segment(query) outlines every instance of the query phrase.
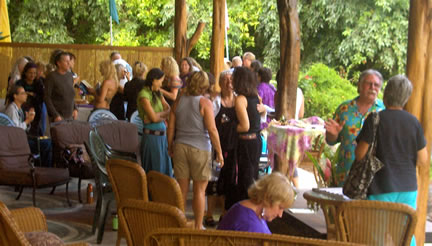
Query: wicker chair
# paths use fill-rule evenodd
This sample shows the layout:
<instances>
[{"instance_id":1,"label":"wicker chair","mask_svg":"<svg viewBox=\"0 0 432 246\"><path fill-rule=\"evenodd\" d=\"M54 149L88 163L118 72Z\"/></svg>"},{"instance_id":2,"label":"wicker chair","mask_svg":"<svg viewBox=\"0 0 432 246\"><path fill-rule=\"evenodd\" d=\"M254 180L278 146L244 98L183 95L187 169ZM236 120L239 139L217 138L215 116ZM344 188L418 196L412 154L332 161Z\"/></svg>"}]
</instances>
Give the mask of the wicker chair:
<instances>
[{"instance_id":1,"label":"wicker chair","mask_svg":"<svg viewBox=\"0 0 432 246\"><path fill-rule=\"evenodd\" d=\"M66 184L66 196L68 204L70 205L68 193L68 184L70 180L69 171L64 168L57 168L35 167L33 165L29 146L27 142L27 136L25 131L21 128L9 126L0 126L0 138L2 142L0 145L0 185L6 185L19 187L19 193L16 199L18 200L22 193L24 187L31 187L33 190L32 194L33 206L36 206L36 189L48 187L53 187L51 193L53 193L56 186Z\"/></svg>"},{"instance_id":2,"label":"wicker chair","mask_svg":"<svg viewBox=\"0 0 432 246\"><path fill-rule=\"evenodd\" d=\"M152 202L147 202L140 200L136 200L128 199L127 201L122 201L118 209L120 222L124 228L128 245L145 245L144 242L146 236L153 230L159 228L185 228L187 223L184 213L176 207L162 203Z\"/></svg>"},{"instance_id":3,"label":"wicker chair","mask_svg":"<svg viewBox=\"0 0 432 246\"><path fill-rule=\"evenodd\" d=\"M183 197L179 185L176 180L168 176L156 171L151 171L147 174L149 194L151 201L156 202L168 204L177 207L182 211L185 212Z\"/></svg>"},{"instance_id":4,"label":"wicker chair","mask_svg":"<svg viewBox=\"0 0 432 246\"><path fill-rule=\"evenodd\" d=\"M123 201L128 199L132 199L141 200L148 202L147 181L145 172L139 164L125 160L117 159L109 159L107 163L106 167L109 178L113 188L117 204L119 204ZM121 238L125 237L124 228L120 225L118 231L116 245L119 246L120 244Z\"/></svg>"},{"instance_id":5,"label":"wicker chair","mask_svg":"<svg viewBox=\"0 0 432 246\"><path fill-rule=\"evenodd\" d=\"M38 234L45 239L51 233L47 233L48 229L45 216L42 211L38 208L32 207L17 209L10 211L4 203L0 202L0 245L5 246L29 246L31 245L26 236L29 237L27 233L34 232L38 237ZM75 243L66 245L73 246L85 246L90 244L84 243Z\"/></svg>"},{"instance_id":6,"label":"wicker chair","mask_svg":"<svg viewBox=\"0 0 432 246\"><path fill-rule=\"evenodd\" d=\"M146 245L153 246L175 246L179 245L188 246L247 246L251 245L258 246L284 246L293 245L297 246L306 245L324 245L328 246L332 245L336 246L351 245L360 245L350 243L300 237L275 234L270 235L268 234L234 231L212 230L199 230L187 228L166 228L153 231L146 237ZM137 245L144 245L142 244L134 244Z\"/></svg>"},{"instance_id":7,"label":"wicker chair","mask_svg":"<svg viewBox=\"0 0 432 246\"><path fill-rule=\"evenodd\" d=\"M358 243L370 245L409 245L413 235L417 219L415 210L405 204L377 201L357 200L344 202L338 209L337 216L337 221L340 238L341 241Z\"/></svg>"}]
</instances>

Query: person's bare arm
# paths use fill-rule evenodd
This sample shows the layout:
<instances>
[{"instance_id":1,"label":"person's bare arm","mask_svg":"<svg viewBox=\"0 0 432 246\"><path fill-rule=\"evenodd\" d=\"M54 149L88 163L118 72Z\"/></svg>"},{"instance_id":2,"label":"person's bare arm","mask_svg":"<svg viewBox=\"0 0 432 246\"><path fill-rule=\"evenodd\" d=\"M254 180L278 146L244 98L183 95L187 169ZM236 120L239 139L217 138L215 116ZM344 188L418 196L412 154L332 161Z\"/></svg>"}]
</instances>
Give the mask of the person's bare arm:
<instances>
[{"instance_id":1,"label":"person's bare arm","mask_svg":"<svg viewBox=\"0 0 432 246\"><path fill-rule=\"evenodd\" d=\"M177 104L177 100L173 105L169 115L168 126L167 135L168 147L168 151L170 156L173 157L173 148L175 132L176 118L175 113L175 109Z\"/></svg>"},{"instance_id":2,"label":"person's bare arm","mask_svg":"<svg viewBox=\"0 0 432 246\"><path fill-rule=\"evenodd\" d=\"M176 100L179 89L180 88L171 88L171 91L169 92L163 89L160 89L161 92L164 96L165 97L169 99L174 101L175 100Z\"/></svg>"},{"instance_id":3,"label":"person's bare arm","mask_svg":"<svg viewBox=\"0 0 432 246\"><path fill-rule=\"evenodd\" d=\"M420 178L420 182L417 183L421 184L425 184L429 185L429 170L428 155L427 148L425 145L425 147L418 151L417 154L417 162L416 162L418 173L418 177Z\"/></svg>"},{"instance_id":4,"label":"person's bare arm","mask_svg":"<svg viewBox=\"0 0 432 246\"><path fill-rule=\"evenodd\" d=\"M303 93L300 94L301 100L301 106L300 106L298 118L301 119L304 117L304 97Z\"/></svg>"},{"instance_id":5,"label":"person's bare arm","mask_svg":"<svg viewBox=\"0 0 432 246\"><path fill-rule=\"evenodd\" d=\"M163 96L161 96L161 100L163 107L163 111L156 114L160 115L158 116L161 118L167 119L170 113L170 108L169 104L168 104Z\"/></svg>"},{"instance_id":6,"label":"person's bare arm","mask_svg":"<svg viewBox=\"0 0 432 246\"><path fill-rule=\"evenodd\" d=\"M99 106L104 105L105 99L108 93L108 92L111 82L110 80L105 80L102 84L99 95L96 96L95 105L97 107L101 107Z\"/></svg>"},{"instance_id":7,"label":"person's bare arm","mask_svg":"<svg viewBox=\"0 0 432 246\"><path fill-rule=\"evenodd\" d=\"M155 113L151 105L150 101L146 98L141 98L140 101L140 103L144 110L150 121L150 122L155 123L160 122L165 120L165 118L161 117L163 115Z\"/></svg>"},{"instance_id":8,"label":"person's bare arm","mask_svg":"<svg viewBox=\"0 0 432 246\"><path fill-rule=\"evenodd\" d=\"M213 108L212 102L208 99L203 97L200 100L201 113L203 116L204 120L204 124L209 133L213 148L215 149L216 155L216 161L220 163L221 167L224 165L224 162L218 133L215 122Z\"/></svg>"},{"instance_id":9,"label":"person's bare arm","mask_svg":"<svg viewBox=\"0 0 432 246\"><path fill-rule=\"evenodd\" d=\"M355 150L355 159L357 160L361 160L366 154L368 150L369 146L369 144L368 143L364 141L360 141L357 145L356 149Z\"/></svg>"},{"instance_id":10,"label":"person's bare arm","mask_svg":"<svg viewBox=\"0 0 432 246\"><path fill-rule=\"evenodd\" d=\"M237 126L237 132L245 132L249 131L250 125L248 116L247 111L247 101L245 97L241 95L240 95L236 97L235 104L235 109L237 118L239 122L239 124Z\"/></svg>"}]
</instances>

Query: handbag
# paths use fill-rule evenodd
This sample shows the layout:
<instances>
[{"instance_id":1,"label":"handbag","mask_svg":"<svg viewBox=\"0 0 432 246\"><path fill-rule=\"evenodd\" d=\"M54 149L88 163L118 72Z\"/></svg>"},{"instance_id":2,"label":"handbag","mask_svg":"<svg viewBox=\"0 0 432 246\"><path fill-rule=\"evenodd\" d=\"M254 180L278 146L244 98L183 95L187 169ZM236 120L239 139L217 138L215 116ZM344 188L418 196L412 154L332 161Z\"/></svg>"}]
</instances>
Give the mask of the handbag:
<instances>
[{"instance_id":1,"label":"handbag","mask_svg":"<svg viewBox=\"0 0 432 246\"><path fill-rule=\"evenodd\" d=\"M384 165L375 155L376 150L377 138L377 131L379 123L379 114L375 112L368 117L373 117L373 139L372 143L369 147L366 155L360 160L355 160L350 170L347 178L344 184L343 189L343 194L347 196L352 199L366 199L367 195L368 189L373 180L375 173L381 169Z\"/></svg>"}]
</instances>

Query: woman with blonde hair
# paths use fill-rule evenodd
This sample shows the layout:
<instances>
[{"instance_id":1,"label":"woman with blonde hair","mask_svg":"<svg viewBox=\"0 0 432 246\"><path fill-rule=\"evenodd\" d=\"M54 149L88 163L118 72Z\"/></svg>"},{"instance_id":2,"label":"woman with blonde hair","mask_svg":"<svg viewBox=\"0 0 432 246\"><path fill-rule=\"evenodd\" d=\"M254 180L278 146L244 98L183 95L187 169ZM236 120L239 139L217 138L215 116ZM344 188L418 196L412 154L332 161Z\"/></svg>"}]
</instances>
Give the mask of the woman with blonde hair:
<instances>
[{"instance_id":1,"label":"woman with blonde hair","mask_svg":"<svg viewBox=\"0 0 432 246\"><path fill-rule=\"evenodd\" d=\"M164 73L165 75L165 79L163 83L163 85L160 91L170 105L176 100L179 89L182 87L182 82L179 76L179 74L180 74L178 65L174 58L170 56L163 58L161 64L161 69Z\"/></svg>"},{"instance_id":2,"label":"woman with blonde hair","mask_svg":"<svg viewBox=\"0 0 432 246\"><path fill-rule=\"evenodd\" d=\"M175 176L180 186L184 201L186 201L190 179L193 179L193 208L195 219L195 228L202 229L202 225L205 205L205 191L211 175L211 170L210 165L211 159L211 151L212 145L215 150L216 156L216 160L223 167L223 159L219 137L215 124L213 108L212 102L204 96L209 87L208 75L203 71L192 73L188 81L188 86L185 93L174 103L170 115L168 129L168 147L170 155L173 157Z\"/></svg>"},{"instance_id":3,"label":"woman with blonde hair","mask_svg":"<svg viewBox=\"0 0 432 246\"><path fill-rule=\"evenodd\" d=\"M217 229L222 230L229 230L264 233L271 234L266 222L270 222L277 217L282 217L283 211L291 206L294 201L294 192L290 183L290 182L286 176L278 172L274 172L261 178L256 182L252 184L248 190L249 199L241 201L232 206L219 224Z\"/></svg>"},{"instance_id":4,"label":"woman with blonde hair","mask_svg":"<svg viewBox=\"0 0 432 246\"><path fill-rule=\"evenodd\" d=\"M99 66L99 71L103 77L103 81L100 89L96 95L94 106L95 109L109 109L111 101L114 96L117 92L119 83L118 80L115 67L113 63L109 60L101 62Z\"/></svg>"},{"instance_id":5,"label":"woman with blonde hair","mask_svg":"<svg viewBox=\"0 0 432 246\"><path fill-rule=\"evenodd\" d=\"M124 91L124 95L126 99L127 103L127 105L126 118L130 120L131 115L137 110L137 98L138 94L144 86L144 82L147 70L147 66L143 63L139 61L136 61L133 67L133 79L127 83L125 84Z\"/></svg>"}]
</instances>

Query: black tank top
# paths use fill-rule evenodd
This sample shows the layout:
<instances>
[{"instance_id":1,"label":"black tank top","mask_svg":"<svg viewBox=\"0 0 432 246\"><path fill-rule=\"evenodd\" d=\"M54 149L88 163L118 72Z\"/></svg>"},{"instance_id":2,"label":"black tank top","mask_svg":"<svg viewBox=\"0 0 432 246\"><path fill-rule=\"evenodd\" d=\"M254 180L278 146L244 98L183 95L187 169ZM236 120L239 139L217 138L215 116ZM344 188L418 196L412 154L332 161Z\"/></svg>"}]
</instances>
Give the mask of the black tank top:
<instances>
[{"instance_id":1,"label":"black tank top","mask_svg":"<svg viewBox=\"0 0 432 246\"><path fill-rule=\"evenodd\" d=\"M260 131L260 115L257 109L257 105L259 104L259 100L258 96L248 96L247 98L246 96L247 102L247 112L249 120L249 126L250 124L249 131L246 133L259 133Z\"/></svg>"},{"instance_id":2,"label":"black tank top","mask_svg":"<svg viewBox=\"0 0 432 246\"><path fill-rule=\"evenodd\" d=\"M237 141L237 134L236 130L237 124L236 116L235 107L226 108L222 104L219 113L215 116L216 125L219 135L222 148L224 152L235 148Z\"/></svg>"}]
</instances>

